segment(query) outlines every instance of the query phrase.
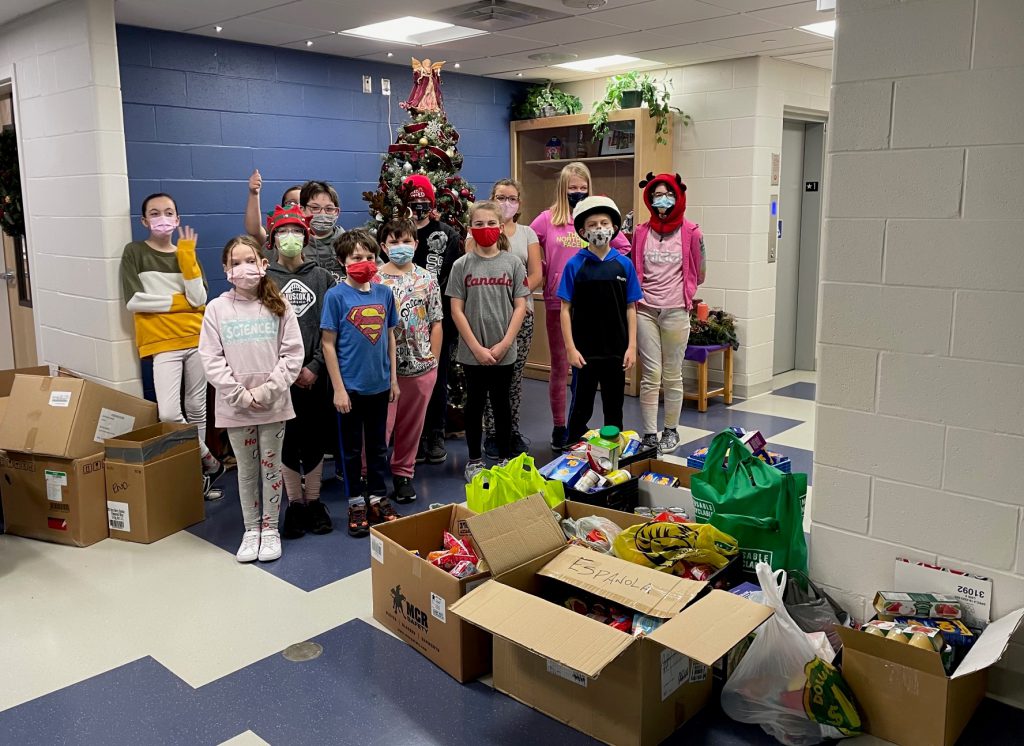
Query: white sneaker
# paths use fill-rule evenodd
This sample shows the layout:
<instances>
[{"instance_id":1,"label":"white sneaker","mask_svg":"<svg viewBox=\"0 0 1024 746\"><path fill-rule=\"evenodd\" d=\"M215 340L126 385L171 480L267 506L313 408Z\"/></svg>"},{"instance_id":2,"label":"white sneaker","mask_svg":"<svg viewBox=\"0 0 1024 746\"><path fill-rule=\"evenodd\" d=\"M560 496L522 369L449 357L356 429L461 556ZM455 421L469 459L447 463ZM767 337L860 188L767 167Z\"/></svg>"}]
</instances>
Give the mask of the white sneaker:
<instances>
[{"instance_id":1,"label":"white sneaker","mask_svg":"<svg viewBox=\"0 0 1024 746\"><path fill-rule=\"evenodd\" d=\"M282 553L280 536L277 529L266 529L261 532L260 539L260 544L258 556L259 561L264 562L272 561L281 557Z\"/></svg>"},{"instance_id":2,"label":"white sneaker","mask_svg":"<svg viewBox=\"0 0 1024 746\"><path fill-rule=\"evenodd\" d=\"M482 459L481 460L469 461L466 466L464 472L464 476L467 483L471 483L476 475L485 469L486 467Z\"/></svg>"},{"instance_id":3,"label":"white sneaker","mask_svg":"<svg viewBox=\"0 0 1024 746\"><path fill-rule=\"evenodd\" d=\"M243 563L252 562L257 560L261 548L260 543L261 535L259 530L248 530L243 534L243 538L240 546L236 554L237 561Z\"/></svg>"}]
</instances>

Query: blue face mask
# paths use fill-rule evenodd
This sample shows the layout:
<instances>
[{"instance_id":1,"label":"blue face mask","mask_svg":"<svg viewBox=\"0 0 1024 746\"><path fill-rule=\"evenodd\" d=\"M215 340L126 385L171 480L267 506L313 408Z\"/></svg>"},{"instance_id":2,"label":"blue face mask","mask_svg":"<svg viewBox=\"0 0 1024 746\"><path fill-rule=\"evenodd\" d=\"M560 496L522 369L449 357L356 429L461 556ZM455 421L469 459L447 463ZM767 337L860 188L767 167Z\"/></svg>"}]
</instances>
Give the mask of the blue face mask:
<instances>
[{"instance_id":1,"label":"blue face mask","mask_svg":"<svg viewBox=\"0 0 1024 746\"><path fill-rule=\"evenodd\" d=\"M657 209L662 209L666 210L670 209L675 205L676 201L675 197L671 195L656 196L652 201L652 206Z\"/></svg>"},{"instance_id":2,"label":"blue face mask","mask_svg":"<svg viewBox=\"0 0 1024 746\"><path fill-rule=\"evenodd\" d=\"M413 259L415 251L413 246L406 244L401 244L385 248L391 262L398 266L403 266L409 264Z\"/></svg>"}]
</instances>

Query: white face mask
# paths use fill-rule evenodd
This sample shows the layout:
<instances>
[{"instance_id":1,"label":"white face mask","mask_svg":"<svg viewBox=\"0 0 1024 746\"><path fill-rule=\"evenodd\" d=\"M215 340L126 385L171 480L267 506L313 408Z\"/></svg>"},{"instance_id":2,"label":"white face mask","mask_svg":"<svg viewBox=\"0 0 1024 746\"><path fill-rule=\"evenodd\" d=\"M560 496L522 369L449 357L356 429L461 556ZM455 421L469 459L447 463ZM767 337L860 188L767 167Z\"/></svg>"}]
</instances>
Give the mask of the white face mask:
<instances>
[{"instance_id":1,"label":"white face mask","mask_svg":"<svg viewBox=\"0 0 1024 746\"><path fill-rule=\"evenodd\" d=\"M612 238L614 231L612 228L599 228L587 230L585 237L588 243L597 246L603 246L608 244Z\"/></svg>"}]
</instances>

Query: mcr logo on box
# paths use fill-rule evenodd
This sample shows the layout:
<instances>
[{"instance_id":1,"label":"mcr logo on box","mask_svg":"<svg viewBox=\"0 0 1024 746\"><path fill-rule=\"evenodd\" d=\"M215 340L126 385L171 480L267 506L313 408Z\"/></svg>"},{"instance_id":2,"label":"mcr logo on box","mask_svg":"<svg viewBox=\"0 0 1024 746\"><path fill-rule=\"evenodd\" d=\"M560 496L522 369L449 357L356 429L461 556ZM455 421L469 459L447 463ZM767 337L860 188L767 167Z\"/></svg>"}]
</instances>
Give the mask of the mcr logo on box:
<instances>
[{"instance_id":1,"label":"mcr logo on box","mask_svg":"<svg viewBox=\"0 0 1024 746\"><path fill-rule=\"evenodd\" d=\"M401 586L397 585L391 590L391 594L393 602L393 613L404 615L409 622L418 627L424 632L428 632L428 615L422 610L412 604L401 591Z\"/></svg>"}]
</instances>

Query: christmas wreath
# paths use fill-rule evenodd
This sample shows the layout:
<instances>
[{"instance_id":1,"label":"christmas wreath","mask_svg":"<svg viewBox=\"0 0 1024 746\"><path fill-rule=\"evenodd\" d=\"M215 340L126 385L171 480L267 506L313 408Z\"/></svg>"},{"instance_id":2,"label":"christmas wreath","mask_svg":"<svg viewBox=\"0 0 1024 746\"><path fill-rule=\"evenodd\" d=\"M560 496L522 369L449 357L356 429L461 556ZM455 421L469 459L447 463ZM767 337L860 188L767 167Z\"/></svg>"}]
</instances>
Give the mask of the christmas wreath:
<instances>
[{"instance_id":1,"label":"christmas wreath","mask_svg":"<svg viewBox=\"0 0 1024 746\"><path fill-rule=\"evenodd\" d=\"M7 128L0 131L0 229L9 236L16 237L23 236L25 231L16 134L12 128Z\"/></svg>"},{"instance_id":2,"label":"christmas wreath","mask_svg":"<svg viewBox=\"0 0 1024 746\"><path fill-rule=\"evenodd\" d=\"M709 309L708 318L705 322L697 319L696 312L697 301L695 300L690 313L690 333L688 344L695 346L713 346L729 344L735 350L739 350L739 343L736 333L735 324L736 320L734 316L721 309Z\"/></svg>"}]
</instances>

